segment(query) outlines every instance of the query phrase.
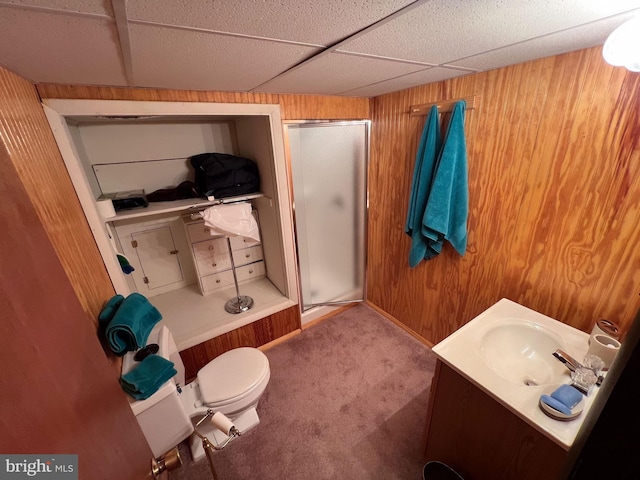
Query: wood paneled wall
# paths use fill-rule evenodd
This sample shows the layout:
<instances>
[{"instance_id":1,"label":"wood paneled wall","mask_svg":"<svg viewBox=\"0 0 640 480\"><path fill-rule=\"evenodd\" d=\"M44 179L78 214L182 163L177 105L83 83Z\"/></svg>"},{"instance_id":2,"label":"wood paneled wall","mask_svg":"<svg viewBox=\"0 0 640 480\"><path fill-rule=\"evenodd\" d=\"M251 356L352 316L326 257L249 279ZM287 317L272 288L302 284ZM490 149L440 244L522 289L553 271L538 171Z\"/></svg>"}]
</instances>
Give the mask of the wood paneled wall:
<instances>
[{"instance_id":1,"label":"wood paneled wall","mask_svg":"<svg viewBox=\"0 0 640 480\"><path fill-rule=\"evenodd\" d=\"M89 320L97 324L97 317L105 301L113 295L114 291L81 207L43 110L35 87L28 81L0 67L0 139L22 182L29 195L38 215ZM11 199L5 198L3 209L11 205ZM6 230L12 227L3 225Z\"/></svg>"},{"instance_id":2,"label":"wood paneled wall","mask_svg":"<svg viewBox=\"0 0 640 480\"><path fill-rule=\"evenodd\" d=\"M428 341L435 344L504 296L589 333L597 318L607 318L628 328L640 304L640 75L605 64L599 47L405 90L374 98L370 174L368 300ZM411 269L408 264L410 238L403 232L416 150L425 117L409 117L409 106L473 95L481 96L481 109L466 112L470 204L468 251L462 258L448 244L438 256Z\"/></svg>"},{"instance_id":3,"label":"wood paneled wall","mask_svg":"<svg viewBox=\"0 0 640 480\"><path fill-rule=\"evenodd\" d=\"M90 99L113 100L202 102L233 103L280 104L283 120L313 119L370 119L370 100L366 98L336 97L328 96L249 93L197 91L186 91L108 87L72 86L49 84L40 84L36 87L42 98Z\"/></svg>"},{"instance_id":4,"label":"wood paneled wall","mask_svg":"<svg viewBox=\"0 0 640 480\"><path fill-rule=\"evenodd\" d=\"M33 135L27 138L5 137L6 127L2 134L3 142L0 146L0 191L4 196L0 216L2 231L0 239L0 363L2 370L0 377L0 451L6 454L78 454L79 478L101 480L141 480L149 473L152 453L142 433L111 366L99 352L100 348L93 326L87 318L47 236L41 214L35 211L33 200L27 194L9 152L26 147ZM18 103L8 102L12 112L27 125L31 125L30 108L17 109ZM11 92L5 83L3 95ZM19 145L9 144L8 140L18 141ZM3 112L6 103L0 102Z\"/></svg>"}]
</instances>

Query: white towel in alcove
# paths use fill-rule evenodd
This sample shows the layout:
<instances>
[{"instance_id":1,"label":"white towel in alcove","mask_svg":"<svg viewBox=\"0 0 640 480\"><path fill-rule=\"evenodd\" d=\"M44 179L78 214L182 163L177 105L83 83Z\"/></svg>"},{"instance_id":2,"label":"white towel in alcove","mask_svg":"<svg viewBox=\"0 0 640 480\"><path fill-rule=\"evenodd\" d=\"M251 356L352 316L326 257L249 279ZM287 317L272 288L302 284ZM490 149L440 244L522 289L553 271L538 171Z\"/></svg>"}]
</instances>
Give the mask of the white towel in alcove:
<instances>
[{"instance_id":1,"label":"white towel in alcove","mask_svg":"<svg viewBox=\"0 0 640 480\"><path fill-rule=\"evenodd\" d=\"M204 210L200 213L204 219L205 225L211 229L213 235L239 236L249 240L248 245L261 242L257 223L252 213L252 209L251 204L244 202L238 202L238 203L215 205Z\"/></svg>"}]
</instances>

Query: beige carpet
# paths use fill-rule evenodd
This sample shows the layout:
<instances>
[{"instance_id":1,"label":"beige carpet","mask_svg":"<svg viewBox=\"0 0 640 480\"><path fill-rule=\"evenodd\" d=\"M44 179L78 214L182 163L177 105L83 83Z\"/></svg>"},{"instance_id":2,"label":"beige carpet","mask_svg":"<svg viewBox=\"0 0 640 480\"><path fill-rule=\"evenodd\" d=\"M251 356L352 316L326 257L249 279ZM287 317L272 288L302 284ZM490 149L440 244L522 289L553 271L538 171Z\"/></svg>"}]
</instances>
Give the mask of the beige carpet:
<instances>
[{"instance_id":1,"label":"beige carpet","mask_svg":"<svg viewBox=\"0 0 640 480\"><path fill-rule=\"evenodd\" d=\"M271 380L258 407L261 423L216 454L216 469L220 480L258 479L262 480L351 479L422 480L423 456L423 433L429 393L435 360L431 350L366 305L358 305L305 330L299 335L267 351L271 370ZM171 474L171 480L212 479L207 461L192 462L185 443L180 447L186 464Z\"/></svg>"}]
</instances>

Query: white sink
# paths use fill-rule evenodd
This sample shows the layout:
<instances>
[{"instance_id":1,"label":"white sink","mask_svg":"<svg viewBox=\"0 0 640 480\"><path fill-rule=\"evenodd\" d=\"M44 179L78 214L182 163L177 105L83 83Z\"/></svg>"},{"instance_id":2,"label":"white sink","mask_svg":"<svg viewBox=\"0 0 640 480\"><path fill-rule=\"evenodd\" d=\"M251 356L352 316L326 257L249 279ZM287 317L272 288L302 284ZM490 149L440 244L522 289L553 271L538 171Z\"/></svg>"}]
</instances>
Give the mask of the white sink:
<instances>
[{"instance_id":1,"label":"white sink","mask_svg":"<svg viewBox=\"0 0 640 480\"><path fill-rule=\"evenodd\" d=\"M550 330L536 323L520 319L505 319L503 323L488 330L480 340L480 347L482 358L487 366L504 379L516 384L530 386L557 384L561 383L565 380L567 369L551 354L557 349L564 349L561 337Z\"/></svg>"},{"instance_id":2,"label":"white sink","mask_svg":"<svg viewBox=\"0 0 640 480\"><path fill-rule=\"evenodd\" d=\"M597 392L597 388L587 397L581 415L570 421L558 421L547 416L539 407L539 396L564 383L570 383L570 371L551 354L559 348L577 360L582 360L588 348L588 334L507 299L502 299L435 346L433 351L439 359L526 422L567 450L571 447Z\"/></svg>"}]
</instances>

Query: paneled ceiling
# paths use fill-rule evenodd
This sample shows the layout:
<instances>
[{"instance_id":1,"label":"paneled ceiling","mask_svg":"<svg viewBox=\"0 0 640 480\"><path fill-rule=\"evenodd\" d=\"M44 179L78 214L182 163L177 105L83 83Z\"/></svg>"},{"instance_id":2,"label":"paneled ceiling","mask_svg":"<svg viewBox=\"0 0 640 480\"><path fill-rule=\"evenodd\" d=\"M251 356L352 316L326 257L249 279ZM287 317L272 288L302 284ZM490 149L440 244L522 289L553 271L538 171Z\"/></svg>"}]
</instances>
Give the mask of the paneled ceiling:
<instances>
[{"instance_id":1,"label":"paneled ceiling","mask_svg":"<svg viewBox=\"0 0 640 480\"><path fill-rule=\"evenodd\" d=\"M640 0L187 0L0 0L0 65L36 83L148 87L199 90L340 95L370 97L414 86L603 44L609 33L626 20L640 14Z\"/></svg>"}]
</instances>

